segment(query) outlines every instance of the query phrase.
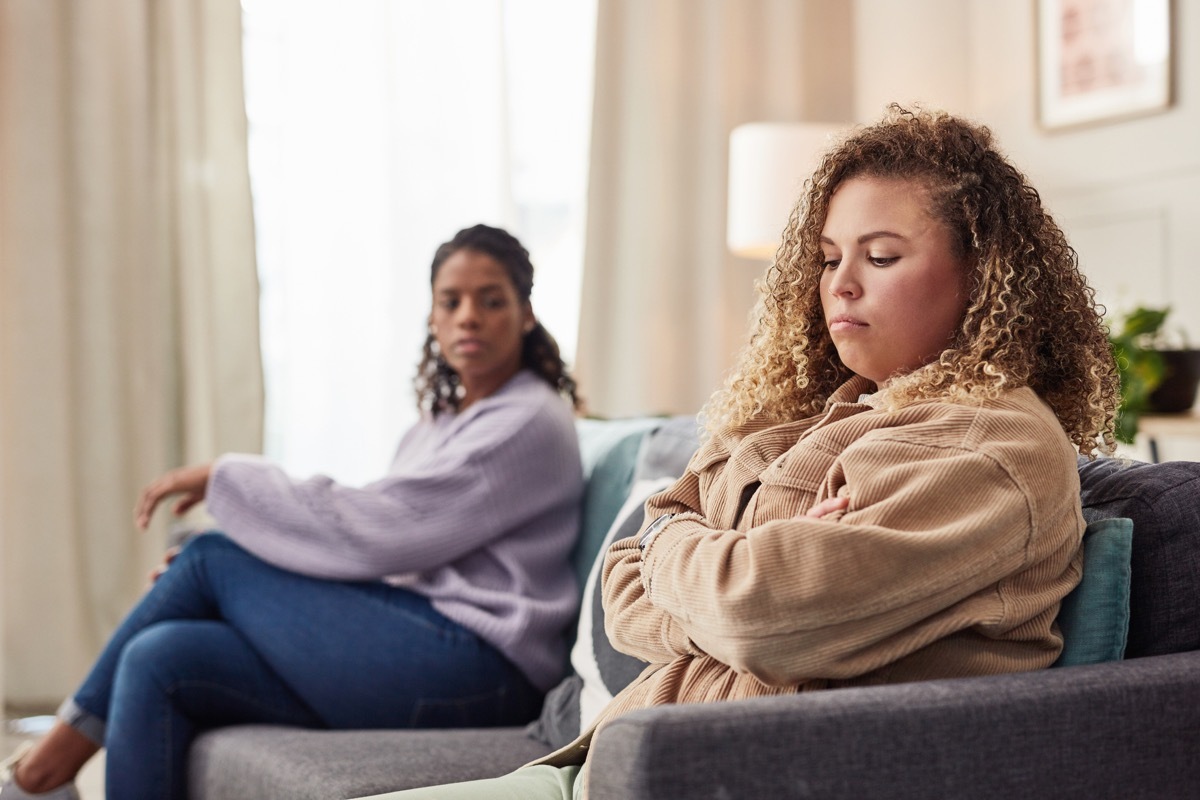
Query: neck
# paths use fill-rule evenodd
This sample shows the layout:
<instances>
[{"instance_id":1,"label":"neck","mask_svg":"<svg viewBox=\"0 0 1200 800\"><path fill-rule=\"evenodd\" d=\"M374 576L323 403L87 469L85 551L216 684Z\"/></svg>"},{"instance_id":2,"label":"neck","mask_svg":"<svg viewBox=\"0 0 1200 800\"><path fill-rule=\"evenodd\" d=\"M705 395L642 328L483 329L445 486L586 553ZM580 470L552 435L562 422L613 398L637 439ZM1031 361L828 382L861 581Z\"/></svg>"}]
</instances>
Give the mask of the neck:
<instances>
[{"instance_id":1,"label":"neck","mask_svg":"<svg viewBox=\"0 0 1200 800\"><path fill-rule=\"evenodd\" d=\"M469 381L460 376L460 384L463 389L463 394L460 400L458 408L459 412L466 410L472 404L493 394L501 388L519 372L520 366L515 369L494 375L483 376Z\"/></svg>"}]
</instances>

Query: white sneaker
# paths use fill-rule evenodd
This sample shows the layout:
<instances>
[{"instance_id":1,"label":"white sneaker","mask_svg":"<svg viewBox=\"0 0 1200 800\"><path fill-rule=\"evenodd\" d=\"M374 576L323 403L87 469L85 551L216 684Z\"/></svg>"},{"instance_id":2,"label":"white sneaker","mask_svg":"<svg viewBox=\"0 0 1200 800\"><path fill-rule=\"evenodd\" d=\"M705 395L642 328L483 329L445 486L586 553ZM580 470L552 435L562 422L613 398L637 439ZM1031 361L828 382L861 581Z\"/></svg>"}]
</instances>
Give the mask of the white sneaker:
<instances>
[{"instance_id":1,"label":"white sneaker","mask_svg":"<svg viewBox=\"0 0 1200 800\"><path fill-rule=\"evenodd\" d=\"M26 791L16 784L14 777L16 764L21 760L32 747L32 742L26 741L18 748L16 752L0 765L0 800L80 800L80 796L73 782L68 783L44 793L35 794Z\"/></svg>"}]
</instances>

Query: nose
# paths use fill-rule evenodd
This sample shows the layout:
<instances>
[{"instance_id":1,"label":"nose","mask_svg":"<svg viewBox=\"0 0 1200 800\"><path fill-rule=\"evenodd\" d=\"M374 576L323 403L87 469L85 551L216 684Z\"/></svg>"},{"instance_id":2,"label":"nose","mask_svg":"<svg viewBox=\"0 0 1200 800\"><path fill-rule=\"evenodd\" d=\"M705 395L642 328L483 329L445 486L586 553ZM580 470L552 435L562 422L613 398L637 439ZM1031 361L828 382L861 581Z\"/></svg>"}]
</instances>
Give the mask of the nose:
<instances>
[{"instance_id":1,"label":"nose","mask_svg":"<svg viewBox=\"0 0 1200 800\"><path fill-rule=\"evenodd\" d=\"M832 297L858 298L861 294L861 285L857 278L853 266L843 261L836 270L825 273L829 276L826 282L826 289Z\"/></svg>"},{"instance_id":2,"label":"nose","mask_svg":"<svg viewBox=\"0 0 1200 800\"><path fill-rule=\"evenodd\" d=\"M473 298L465 297L461 299L455 314L455 323L462 327L475 328L480 324L479 312L481 307Z\"/></svg>"}]
</instances>

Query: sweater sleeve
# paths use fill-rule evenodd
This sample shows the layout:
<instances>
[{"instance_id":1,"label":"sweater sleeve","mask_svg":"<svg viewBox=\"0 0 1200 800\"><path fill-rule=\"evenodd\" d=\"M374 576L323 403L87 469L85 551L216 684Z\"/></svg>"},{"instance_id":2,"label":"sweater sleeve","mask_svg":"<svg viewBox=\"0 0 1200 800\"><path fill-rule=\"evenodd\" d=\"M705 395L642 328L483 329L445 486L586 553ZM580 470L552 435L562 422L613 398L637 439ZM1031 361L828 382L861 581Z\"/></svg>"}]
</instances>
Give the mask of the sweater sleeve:
<instances>
[{"instance_id":1,"label":"sweater sleeve","mask_svg":"<svg viewBox=\"0 0 1200 800\"><path fill-rule=\"evenodd\" d=\"M641 558L640 579L647 601L670 619L659 638L662 649L697 648L739 671L750 672L769 684L782 685L812 678L843 678L864 674L967 625L962 615L942 613L974 594L996 594L998 582L1020 570L1027 561L1035 525L1028 497L1005 468L990 457L968 450L893 443L886 447L855 446L845 450L832 471L848 489L852 505L840 519L789 518L766 521L745 531L712 530L706 523L685 517L664 527Z\"/></svg>"},{"instance_id":2,"label":"sweater sleeve","mask_svg":"<svg viewBox=\"0 0 1200 800\"><path fill-rule=\"evenodd\" d=\"M577 500L580 468L575 434L567 411L547 407L559 399L547 391L541 403L522 397L484 401L466 413L473 415L437 450L436 457L420 459L416 464L398 462L386 478L359 488L343 486L322 475L298 481L262 458L238 455L223 456L215 464L208 487L208 508L228 536L268 562L293 571L324 578L363 580L432 570L472 552L560 503Z\"/></svg>"},{"instance_id":3,"label":"sweater sleeve","mask_svg":"<svg viewBox=\"0 0 1200 800\"><path fill-rule=\"evenodd\" d=\"M639 535L613 542L606 552L601 576L605 631L610 641L621 651L651 663L667 663L681 655L695 655L701 652L678 622L666 611L651 602L642 581L642 553L639 547ZM646 504L646 520L651 521L666 513L700 515L699 475L690 467L672 487L649 498Z\"/></svg>"}]
</instances>

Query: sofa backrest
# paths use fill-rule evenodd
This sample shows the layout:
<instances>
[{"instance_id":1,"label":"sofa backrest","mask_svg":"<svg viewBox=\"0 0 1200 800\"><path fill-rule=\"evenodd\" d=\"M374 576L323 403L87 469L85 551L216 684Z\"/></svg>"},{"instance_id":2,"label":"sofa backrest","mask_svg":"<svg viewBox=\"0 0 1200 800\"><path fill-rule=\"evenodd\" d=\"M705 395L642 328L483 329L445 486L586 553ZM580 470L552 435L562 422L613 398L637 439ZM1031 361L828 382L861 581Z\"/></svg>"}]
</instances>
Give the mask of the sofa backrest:
<instances>
[{"instance_id":1,"label":"sofa backrest","mask_svg":"<svg viewBox=\"0 0 1200 800\"><path fill-rule=\"evenodd\" d=\"M1129 517L1133 522L1130 591L1130 620L1125 658L1200 650L1200 462L1170 462L1151 464L1113 459L1079 460L1083 515L1088 522L1113 517Z\"/></svg>"},{"instance_id":2,"label":"sofa backrest","mask_svg":"<svg viewBox=\"0 0 1200 800\"><path fill-rule=\"evenodd\" d=\"M698 429L695 416L643 417L614 420L583 419L577 422L586 483L580 535L572 555L572 562L581 589L602 542L635 480L682 475L691 456L699 444Z\"/></svg>"},{"instance_id":3,"label":"sofa backrest","mask_svg":"<svg viewBox=\"0 0 1200 800\"><path fill-rule=\"evenodd\" d=\"M580 532L571 557L580 593L602 541L618 511L626 499L632 480L639 450L645 433L662 425L662 418L639 417L619 420L580 419L576 424L580 445L585 483Z\"/></svg>"}]
</instances>

